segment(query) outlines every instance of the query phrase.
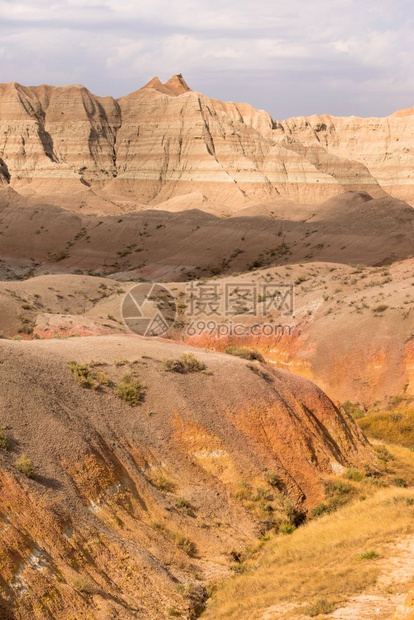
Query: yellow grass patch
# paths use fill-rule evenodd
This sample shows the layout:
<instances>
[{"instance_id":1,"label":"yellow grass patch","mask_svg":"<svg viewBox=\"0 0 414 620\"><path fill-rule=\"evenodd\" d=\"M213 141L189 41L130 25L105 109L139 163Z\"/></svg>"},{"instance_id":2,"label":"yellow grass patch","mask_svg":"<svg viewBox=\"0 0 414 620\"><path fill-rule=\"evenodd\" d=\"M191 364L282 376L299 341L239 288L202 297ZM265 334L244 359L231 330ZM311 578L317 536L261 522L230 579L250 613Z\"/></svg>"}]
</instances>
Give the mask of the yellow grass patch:
<instances>
[{"instance_id":1,"label":"yellow grass patch","mask_svg":"<svg viewBox=\"0 0 414 620\"><path fill-rule=\"evenodd\" d=\"M374 491L372 495L364 499L359 498L337 512L310 522L297 530L290 536L276 536L267 544L259 558L251 562L246 572L228 581L210 602L203 618L210 619L261 620L264 612L274 605L286 605L286 614L276 616L282 618L297 617L302 614L311 618L319 608L334 608L374 584L380 571L379 562L392 552L388 545L398 538L414 532L414 489L385 488Z\"/></svg>"}]
</instances>

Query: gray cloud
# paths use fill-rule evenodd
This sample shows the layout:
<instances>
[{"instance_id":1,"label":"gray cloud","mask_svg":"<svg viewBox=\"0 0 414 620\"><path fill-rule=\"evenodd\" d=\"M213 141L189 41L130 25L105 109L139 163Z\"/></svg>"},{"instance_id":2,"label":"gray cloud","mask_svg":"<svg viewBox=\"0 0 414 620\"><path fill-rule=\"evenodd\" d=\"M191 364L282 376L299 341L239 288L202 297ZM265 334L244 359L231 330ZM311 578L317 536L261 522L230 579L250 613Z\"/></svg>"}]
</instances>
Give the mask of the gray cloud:
<instances>
[{"instance_id":1,"label":"gray cloud","mask_svg":"<svg viewBox=\"0 0 414 620\"><path fill-rule=\"evenodd\" d=\"M396 109L414 105L414 79L412 75L413 8L408 0L366 0L364 4L354 0L292 0L285 2L270 0L211 0L208 4L199 0L177 0L173 3L162 0L152 2L107 0L0 0L0 81L17 81L27 84L48 82L58 84L81 82L98 94L122 95L139 87L155 74L166 79L173 73L182 72L192 87L216 98L247 101L280 119L293 115L318 113L374 115L388 114Z\"/></svg>"}]
</instances>

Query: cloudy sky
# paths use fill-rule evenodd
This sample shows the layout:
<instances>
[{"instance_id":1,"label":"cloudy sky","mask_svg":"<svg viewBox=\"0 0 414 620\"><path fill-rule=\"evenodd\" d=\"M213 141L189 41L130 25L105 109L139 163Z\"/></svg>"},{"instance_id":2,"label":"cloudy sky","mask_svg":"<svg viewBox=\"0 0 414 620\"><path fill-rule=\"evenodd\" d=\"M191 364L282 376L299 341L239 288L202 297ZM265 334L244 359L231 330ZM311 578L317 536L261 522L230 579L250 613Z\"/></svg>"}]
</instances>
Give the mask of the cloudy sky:
<instances>
[{"instance_id":1,"label":"cloudy sky","mask_svg":"<svg viewBox=\"0 0 414 620\"><path fill-rule=\"evenodd\" d=\"M340 115L386 115L397 109L414 106L414 9L412 0L176 0L133 0L0 0L0 82L16 81L28 85L43 83L63 84L81 83L97 94L119 96L137 89L156 74L165 82L172 74L182 73L192 88L221 99L246 102L267 110L277 119L300 114L325 113Z\"/></svg>"}]
</instances>

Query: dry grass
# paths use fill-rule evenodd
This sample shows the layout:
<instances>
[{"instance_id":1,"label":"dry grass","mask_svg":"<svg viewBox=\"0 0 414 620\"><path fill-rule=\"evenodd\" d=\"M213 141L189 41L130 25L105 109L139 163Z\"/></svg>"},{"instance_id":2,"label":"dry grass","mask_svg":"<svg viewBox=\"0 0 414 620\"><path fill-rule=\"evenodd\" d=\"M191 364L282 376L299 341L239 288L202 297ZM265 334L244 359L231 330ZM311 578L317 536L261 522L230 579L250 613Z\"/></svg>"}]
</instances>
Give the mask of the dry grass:
<instances>
[{"instance_id":1,"label":"dry grass","mask_svg":"<svg viewBox=\"0 0 414 620\"><path fill-rule=\"evenodd\" d=\"M209 604L205 615L206 619L238 619L259 620L266 609L271 606L295 603L298 607L279 617L297 617L298 612L311 617L332 609L352 596L375 584L379 571L377 555L386 558L389 551L387 544L407 534L414 532L414 490L387 488L378 490L366 500L358 499L335 513L324 516L299 528L289 536L275 536L265 547L260 558L251 563L247 571L227 582Z\"/></svg>"},{"instance_id":2,"label":"dry grass","mask_svg":"<svg viewBox=\"0 0 414 620\"><path fill-rule=\"evenodd\" d=\"M401 411L383 412L368 414L358 420L358 424L367 435L378 440L400 445L414 450L414 409L410 409Z\"/></svg>"}]
</instances>

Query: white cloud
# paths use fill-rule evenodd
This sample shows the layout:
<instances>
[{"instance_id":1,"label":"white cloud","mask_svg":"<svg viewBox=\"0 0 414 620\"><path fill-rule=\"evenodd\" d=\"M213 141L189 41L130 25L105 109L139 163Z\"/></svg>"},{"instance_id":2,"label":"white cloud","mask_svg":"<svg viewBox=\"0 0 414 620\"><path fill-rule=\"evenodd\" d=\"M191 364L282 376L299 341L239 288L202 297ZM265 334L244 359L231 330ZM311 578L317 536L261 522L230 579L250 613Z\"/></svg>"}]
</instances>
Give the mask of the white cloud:
<instances>
[{"instance_id":1,"label":"white cloud","mask_svg":"<svg viewBox=\"0 0 414 620\"><path fill-rule=\"evenodd\" d=\"M203 0L155 0L151 3L134 0L0 0L1 56L9 61L2 66L2 81L16 80L25 83L53 82L61 84L80 80L97 93L119 95L134 90L156 73L167 79L173 73L182 71L192 86L220 98L241 99L268 110L276 117L321 111L343 114L383 114L414 103L413 81L411 77L413 22L411 0L341 0L256 0L210 0L208 4Z\"/></svg>"}]
</instances>

